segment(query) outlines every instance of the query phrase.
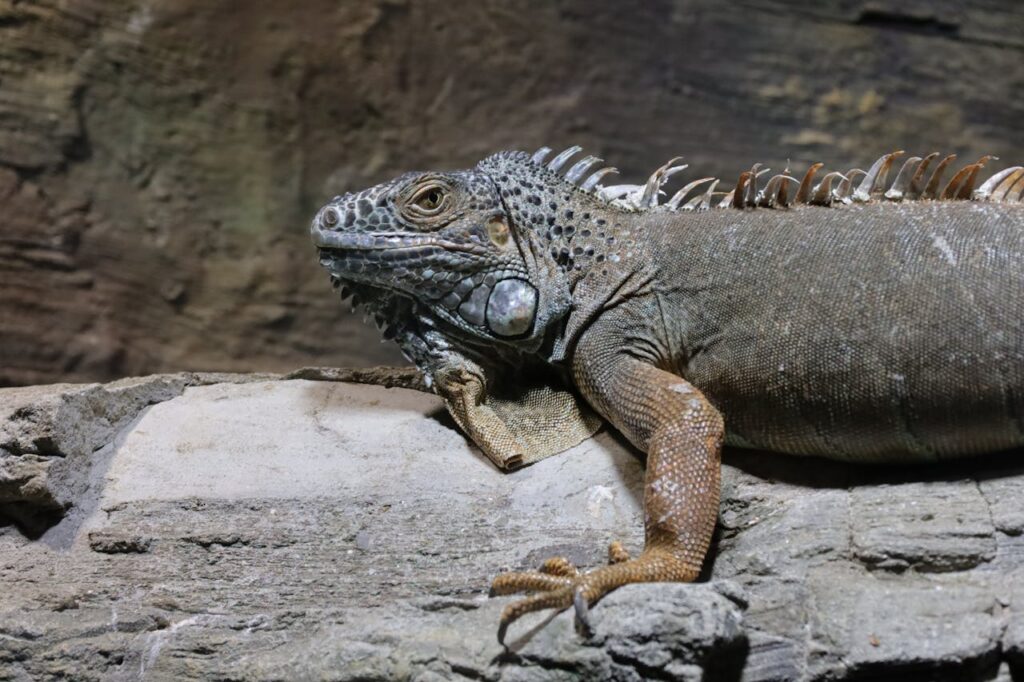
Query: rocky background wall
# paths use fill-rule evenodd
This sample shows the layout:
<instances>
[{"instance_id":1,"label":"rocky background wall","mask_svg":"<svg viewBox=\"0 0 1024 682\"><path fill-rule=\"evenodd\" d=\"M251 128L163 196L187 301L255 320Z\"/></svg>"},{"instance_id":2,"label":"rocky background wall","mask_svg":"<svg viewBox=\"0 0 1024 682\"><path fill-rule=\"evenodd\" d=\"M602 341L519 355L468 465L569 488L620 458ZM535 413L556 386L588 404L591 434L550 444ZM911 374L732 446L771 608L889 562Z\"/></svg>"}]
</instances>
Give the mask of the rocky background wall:
<instances>
[{"instance_id":1,"label":"rocky background wall","mask_svg":"<svg viewBox=\"0 0 1024 682\"><path fill-rule=\"evenodd\" d=\"M181 369L260 371L314 364L400 363L400 356L340 306L316 264L306 231L307 219L325 198L411 169L464 167L496 149L580 144L636 177L675 154L684 154L696 173L733 176L756 160L778 169L822 160L849 167L895 149L1001 155L1005 161L1024 161L1024 5L1016 0L797 0L523 1L306 0L301 5L270 0L0 0L0 385L92 380Z\"/></svg>"}]
</instances>

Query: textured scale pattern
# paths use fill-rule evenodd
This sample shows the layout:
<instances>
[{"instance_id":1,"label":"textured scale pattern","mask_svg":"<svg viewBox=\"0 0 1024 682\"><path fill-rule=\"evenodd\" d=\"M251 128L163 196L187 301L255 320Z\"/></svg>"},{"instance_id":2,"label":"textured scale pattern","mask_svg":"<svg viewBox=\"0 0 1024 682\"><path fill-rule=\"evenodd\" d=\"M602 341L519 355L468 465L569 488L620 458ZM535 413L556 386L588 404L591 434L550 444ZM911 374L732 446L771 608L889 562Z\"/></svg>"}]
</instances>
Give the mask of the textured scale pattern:
<instances>
[{"instance_id":1,"label":"textured scale pattern","mask_svg":"<svg viewBox=\"0 0 1024 682\"><path fill-rule=\"evenodd\" d=\"M551 151L495 153L470 171L411 173L361 192L337 197L321 209L311 225L312 237L337 289L373 314L442 397L455 420L499 468L511 469L566 449L594 432L600 415L648 455L644 497L645 546L635 557L612 541L608 565L584 572L558 556L533 571L507 573L494 579L492 594L529 593L504 609L498 639L517 618L536 609L573 607L584 623L589 605L620 584L697 578L719 513L721 444L856 461L928 461L1024 447L1024 166L1012 166L982 177L995 158L987 156L956 169L954 156L885 154L867 169L828 170L816 163L801 174L769 171L756 163L733 183L697 176L669 195L664 188L688 170L678 157L666 162L642 184L604 185L616 171L573 147L553 156Z\"/></svg>"}]
</instances>

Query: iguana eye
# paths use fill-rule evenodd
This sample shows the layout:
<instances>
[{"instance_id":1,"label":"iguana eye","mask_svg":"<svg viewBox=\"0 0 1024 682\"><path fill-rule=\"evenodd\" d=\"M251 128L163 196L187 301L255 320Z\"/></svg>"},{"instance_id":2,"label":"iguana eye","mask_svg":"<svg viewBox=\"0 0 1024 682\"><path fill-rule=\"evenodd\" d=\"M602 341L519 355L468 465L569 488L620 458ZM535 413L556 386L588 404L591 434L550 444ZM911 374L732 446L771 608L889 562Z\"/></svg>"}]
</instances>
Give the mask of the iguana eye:
<instances>
[{"instance_id":1,"label":"iguana eye","mask_svg":"<svg viewBox=\"0 0 1024 682\"><path fill-rule=\"evenodd\" d=\"M417 180L402 189L394 201L395 206L405 220L422 229L435 229L452 218L453 208L457 203L456 196L444 178L432 177L428 176Z\"/></svg>"},{"instance_id":2,"label":"iguana eye","mask_svg":"<svg viewBox=\"0 0 1024 682\"><path fill-rule=\"evenodd\" d=\"M412 197L410 203L410 207L413 213L425 217L431 217L437 215L443 211L447 206L448 194L446 188L438 185L428 185L418 190Z\"/></svg>"},{"instance_id":3,"label":"iguana eye","mask_svg":"<svg viewBox=\"0 0 1024 682\"><path fill-rule=\"evenodd\" d=\"M416 198L415 203L421 208L428 211L432 211L436 209L441 205L443 198L442 192L438 188L433 188L422 192Z\"/></svg>"}]
</instances>

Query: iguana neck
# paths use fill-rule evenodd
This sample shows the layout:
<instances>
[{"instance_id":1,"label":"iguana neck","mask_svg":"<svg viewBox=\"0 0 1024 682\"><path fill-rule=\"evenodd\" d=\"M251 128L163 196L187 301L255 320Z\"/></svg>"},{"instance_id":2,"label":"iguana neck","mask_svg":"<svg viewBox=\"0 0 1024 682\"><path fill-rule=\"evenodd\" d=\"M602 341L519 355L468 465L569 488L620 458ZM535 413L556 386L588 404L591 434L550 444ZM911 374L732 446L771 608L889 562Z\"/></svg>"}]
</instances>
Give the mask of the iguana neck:
<instances>
[{"instance_id":1,"label":"iguana neck","mask_svg":"<svg viewBox=\"0 0 1024 682\"><path fill-rule=\"evenodd\" d=\"M596 200L593 196L569 188L566 192L557 196L526 196L524 200L509 202L508 207L513 221L520 225L529 226L537 258L550 258L565 276L571 292L575 292L580 282L594 273L610 274L623 268L633 259L637 249L634 237L638 217L643 214L618 208Z\"/></svg>"},{"instance_id":2,"label":"iguana neck","mask_svg":"<svg viewBox=\"0 0 1024 682\"><path fill-rule=\"evenodd\" d=\"M581 193L569 193L559 197L559 201L540 206L527 202L522 206L509 206L512 219L533 228L524 232L536 258L548 260L558 269L572 300L562 324L555 326L538 354L549 362L559 364L567 360L580 334L602 309L618 301L654 293L655 272L646 241L649 236L644 224L645 214L607 205Z\"/></svg>"}]
</instances>

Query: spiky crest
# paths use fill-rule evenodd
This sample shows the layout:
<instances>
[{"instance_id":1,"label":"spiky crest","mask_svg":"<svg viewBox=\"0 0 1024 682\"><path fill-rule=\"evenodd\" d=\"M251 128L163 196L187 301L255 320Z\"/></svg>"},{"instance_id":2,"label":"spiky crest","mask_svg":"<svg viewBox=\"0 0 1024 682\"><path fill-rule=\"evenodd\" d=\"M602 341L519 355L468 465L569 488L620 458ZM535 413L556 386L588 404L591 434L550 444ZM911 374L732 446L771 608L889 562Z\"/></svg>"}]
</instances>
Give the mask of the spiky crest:
<instances>
[{"instance_id":1,"label":"spiky crest","mask_svg":"<svg viewBox=\"0 0 1024 682\"><path fill-rule=\"evenodd\" d=\"M603 160L593 156L586 156L572 165L564 175L565 180L610 205L634 211L653 210L685 211L719 209L783 208L799 205L840 206L856 203L892 202L922 200L954 201L965 200L1013 203L1024 202L1024 166L1015 166L999 171L975 189L981 170L996 157L986 156L954 173L946 185L942 184L944 173L957 156L950 155L941 160L929 176L926 172L939 153L907 158L890 184L887 177L894 163L905 152L895 151L881 157L866 171L859 169L826 172L816 183L815 178L825 164L812 164L799 181L787 168L782 173L771 176L761 189L758 180L770 171L758 164L740 174L730 192L714 192L720 179L707 177L690 182L662 203L663 187L673 175L687 169L687 165L678 163L683 157L673 158L654 171L644 184L621 184L606 186L600 183L608 175L619 171L608 165L589 172ZM552 149L544 146L533 154L530 161L556 174L583 149L574 145L544 164ZM694 193L695 189L709 182L706 191Z\"/></svg>"}]
</instances>

